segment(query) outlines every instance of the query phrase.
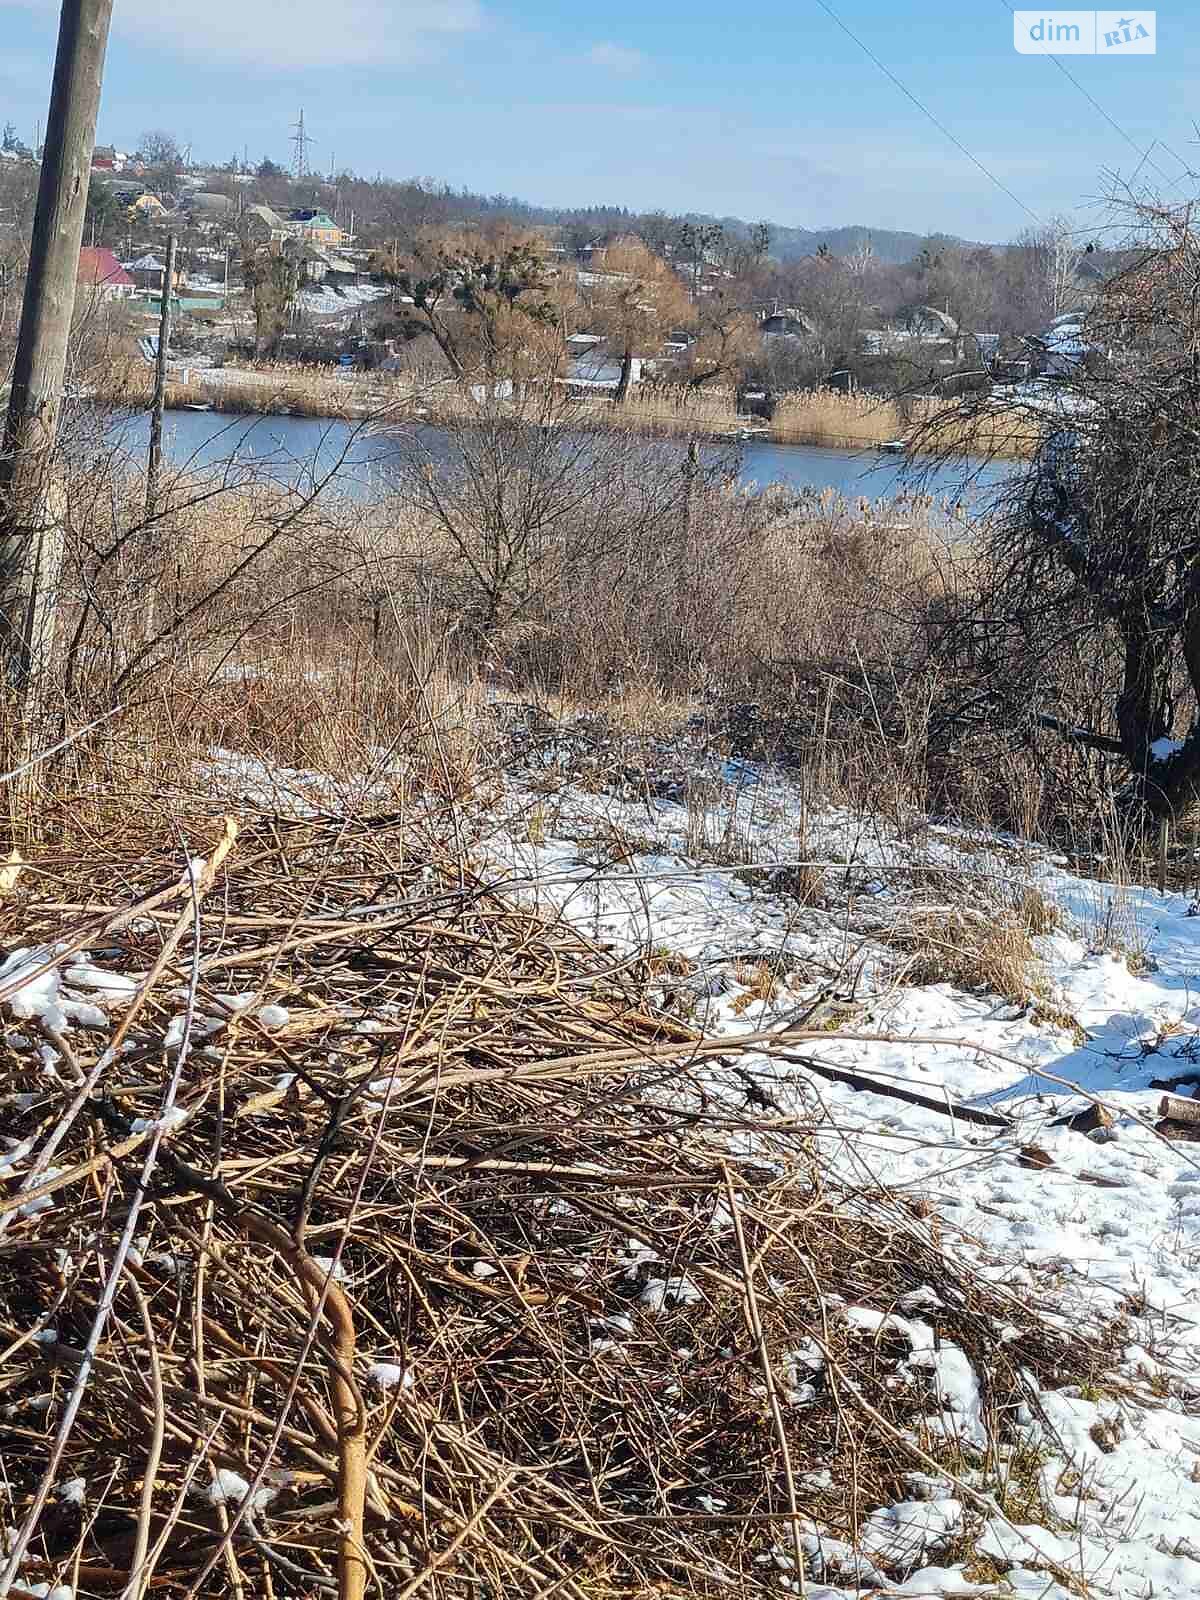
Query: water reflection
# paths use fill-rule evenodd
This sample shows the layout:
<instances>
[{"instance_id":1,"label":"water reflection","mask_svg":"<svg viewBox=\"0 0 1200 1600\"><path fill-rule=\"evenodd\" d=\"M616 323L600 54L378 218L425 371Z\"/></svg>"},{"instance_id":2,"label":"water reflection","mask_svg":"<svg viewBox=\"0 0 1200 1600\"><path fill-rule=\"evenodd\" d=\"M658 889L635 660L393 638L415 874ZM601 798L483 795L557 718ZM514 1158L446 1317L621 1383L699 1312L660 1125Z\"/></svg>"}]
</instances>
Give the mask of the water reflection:
<instances>
[{"instance_id":1,"label":"water reflection","mask_svg":"<svg viewBox=\"0 0 1200 1600\"><path fill-rule=\"evenodd\" d=\"M401 449L395 438L344 422L279 416L251 417L192 411L168 412L164 430L164 450L171 464L192 471L219 468L229 477L268 475L281 482L306 486L331 476L332 486L355 498L373 498L389 490L390 467ZM905 497L962 503L968 509L985 501L1010 470L1005 464L969 461L923 468L914 477L900 455L871 451L845 451L751 439L736 445L704 445L705 452L731 451L732 468L741 484L759 489L775 484L818 493L829 489L848 499ZM120 418L110 425L108 439L141 466L148 441L148 418L141 413ZM442 454L440 430L421 425L420 444L436 459ZM662 448L683 451L685 445L666 440Z\"/></svg>"}]
</instances>

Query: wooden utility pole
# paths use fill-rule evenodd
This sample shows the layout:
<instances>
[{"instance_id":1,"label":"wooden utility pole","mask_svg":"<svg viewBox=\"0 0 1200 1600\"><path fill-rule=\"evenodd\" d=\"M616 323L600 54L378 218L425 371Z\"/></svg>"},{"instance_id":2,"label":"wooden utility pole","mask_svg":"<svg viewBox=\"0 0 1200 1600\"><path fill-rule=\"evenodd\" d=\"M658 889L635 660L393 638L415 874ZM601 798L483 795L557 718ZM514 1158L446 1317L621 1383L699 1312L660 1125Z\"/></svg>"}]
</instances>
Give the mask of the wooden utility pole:
<instances>
[{"instance_id":1,"label":"wooden utility pole","mask_svg":"<svg viewBox=\"0 0 1200 1600\"><path fill-rule=\"evenodd\" d=\"M176 234L168 235L162 288L154 396L151 414L147 478L146 511L147 518L152 518L156 510L162 447L162 434L167 378L167 365L171 324L171 309L177 245Z\"/></svg>"},{"instance_id":2,"label":"wooden utility pole","mask_svg":"<svg viewBox=\"0 0 1200 1600\"><path fill-rule=\"evenodd\" d=\"M685 461L683 465L684 492L683 507L683 554L685 562L690 559L693 512L696 484L700 470L700 455L698 440L693 438L689 444Z\"/></svg>"},{"instance_id":3,"label":"wooden utility pole","mask_svg":"<svg viewBox=\"0 0 1200 1600\"><path fill-rule=\"evenodd\" d=\"M112 0L63 0L57 51L35 217L9 405L0 450L0 661L26 707L50 660L64 534L51 506L50 473L57 433Z\"/></svg>"}]
</instances>

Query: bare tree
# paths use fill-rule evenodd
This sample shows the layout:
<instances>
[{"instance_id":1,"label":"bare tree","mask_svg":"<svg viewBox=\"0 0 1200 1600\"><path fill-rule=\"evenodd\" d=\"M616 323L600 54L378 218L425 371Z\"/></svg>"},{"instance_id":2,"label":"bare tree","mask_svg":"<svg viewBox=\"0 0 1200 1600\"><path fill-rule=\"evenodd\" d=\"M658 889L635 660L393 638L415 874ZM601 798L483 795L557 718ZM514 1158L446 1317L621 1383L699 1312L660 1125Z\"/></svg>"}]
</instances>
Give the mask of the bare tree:
<instances>
[{"instance_id":1,"label":"bare tree","mask_svg":"<svg viewBox=\"0 0 1200 1600\"><path fill-rule=\"evenodd\" d=\"M288 325L299 288L299 264L286 255L254 247L244 240L242 246L242 271L255 321L255 354L269 354L275 352Z\"/></svg>"},{"instance_id":2,"label":"bare tree","mask_svg":"<svg viewBox=\"0 0 1200 1600\"><path fill-rule=\"evenodd\" d=\"M706 264L722 259L726 243L725 232L721 224L714 222L705 223L686 221L678 229L678 244L686 259L692 280L691 291L694 300L699 300L701 282Z\"/></svg>"},{"instance_id":3,"label":"bare tree","mask_svg":"<svg viewBox=\"0 0 1200 1600\"><path fill-rule=\"evenodd\" d=\"M961 452L964 437L1010 445L1021 432L1038 440L1032 459L1013 478L1001 505L984 527L991 574L983 602L987 620L969 615L944 631L945 656L961 678L970 722L1006 725L1016 734L1036 726L1117 760L1129 775L1129 796L1155 816L1192 822L1200 815L1200 427L1200 243L1192 204L1175 207L1126 197L1123 208L1130 219L1130 264L1104 287L1061 376L1029 396L1000 390L970 399L917 433L918 449L943 441L946 454ZM1046 241L1048 268L1062 269L1052 237Z\"/></svg>"},{"instance_id":4,"label":"bare tree","mask_svg":"<svg viewBox=\"0 0 1200 1600\"><path fill-rule=\"evenodd\" d=\"M669 265L649 250L641 240L629 236L616 240L603 253L597 264L599 276L590 293L597 324L608 336L609 342L621 361L620 377L614 399L618 405L624 401L631 385L634 358L657 352L667 331L675 327L686 326L694 316L684 285Z\"/></svg>"},{"instance_id":5,"label":"bare tree","mask_svg":"<svg viewBox=\"0 0 1200 1600\"><path fill-rule=\"evenodd\" d=\"M455 376L462 378L477 372L513 377L531 340L538 345L537 330L548 330L553 341L561 323L560 311L538 240L528 236L502 237L492 244L460 235L440 235L421 241L413 252L381 251L373 262L374 270L410 300L414 318L432 335Z\"/></svg>"},{"instance_id":6,"label":"bare tree","mask_svg":"<svg viewBox=\"0 0 1200 1600\"><path fill-rule=\"evenodd\" d=\"M182 158L180 146L176 137L168 131L160 129L153 129L144 132L140 135L138 143L138 155L147 166L155 168L175 168L181 164Z\"/></svg>"},{"instance_id":7,"label":"bare tree","mask_svg":"<svg viewBox=\"0 0 1200 1600\"><path fill-rule=\"evenodd\" d=\"M870 237L866 236L861 243L846 259L847 270L855 277L859 279L865 279L872 269L875 263L874 249Z\"/></svg>"},{"instance_id":8,"label":"bare tree","mask_svg":"<svg viewBox=\"0 0 1200 1600\"><path fill-rule=\"evenodd\" d=\"M627 581L629 551L649 552L669 569L679 567L681 551L671 534L682 541L689 484L678 447L619 429L583 429L578 407L550 382L529 385L508 405L488 395L468 418L447 421L442 435L416 429L402 434L393 479L400 502L433 536L428 546L453 551L450 578L441 577L443 603L484 652L571 611L565 596L583 586L583 574L602 568L618 583ZM729 461L716 453L696 466L691 486L693 496L720 483L729 470Z\"/></svg>"},{"instance_id":9,"label":"bare tree","mask_svg":"<svg viewBox=\"0 0 1200 1600\"><path fill-rule=\"evenodd\" d=\"M740 307L737 294L730 290L719 289L701 301L695 323L696 339L689 347L683 365L683 372L688 388L698 390L712 381L734 377L760 354L761 342L755 318Z\"/></svg>"},{"instance_id":10,"label":"bare tree","mask_svg":"<svg viewBox=\"0 0 1200 1600\"><path fill-rule=\"evenodd\" d=\"M1085 249L1066 218L1057 215L1040 228L1027 230L1019 239L1019 247L1028 257L1034 290L1046 320L1052 320L1073 307L1077 296L1076 274Z\"/></svg>"}]
</instances>

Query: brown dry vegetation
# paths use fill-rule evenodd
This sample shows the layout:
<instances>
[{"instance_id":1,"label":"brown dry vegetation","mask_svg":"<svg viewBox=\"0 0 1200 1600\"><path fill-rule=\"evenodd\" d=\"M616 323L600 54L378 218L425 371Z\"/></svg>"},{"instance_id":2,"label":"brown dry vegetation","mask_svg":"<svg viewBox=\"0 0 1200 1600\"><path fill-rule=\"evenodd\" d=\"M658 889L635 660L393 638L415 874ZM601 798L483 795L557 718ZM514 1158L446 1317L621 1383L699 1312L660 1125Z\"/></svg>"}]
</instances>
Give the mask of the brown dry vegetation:
<instances>
[{"instance_id":1,"label":"brown dry vegetation","mask_svg":"<svg viewBox=\"0 0 1200 1600\"><path fill-rule=\"evenodd\" d=\"M770 422L739 413L732 390L647 384L634 388L619 407L607 398L584 398L576 404L575 421L590 427L692 438L723 438L752 430L777 443L845 449L873 448L905 441L919 428L926 451L971 453L992 458L1029 456L1038 434L1030 415L999 412L965 421L957 408L919 395L895 400L871 394L848 395L822 388L781 395ZM478 402L454 382L420 373L357 375L350 379L333 369L261 361L243 364L228 374L195 368L186 384L175 378L168 385L167 406L207 405L218 411L342 419L386 414L452 422L478 413ZM103 404L144 408L152 398L153 372L139 357L106 360L87 377ZM945 421L939 431L934 425L944 413Z\"/></svg>"},{"instance_id":2,"label":"brown dry vegetation","mask_svg":"<svg viewBox=\"0 0 1200 1600\"><path fill-rule=\"evenodd\" d=\"M938 801L978 817L1047 819L1051 776L1007 754L974 774L929 740L940 681L925 652L931 627L979 582L973 549L927 502L849 506L832 496L746 496L715 471L686 488L678 459L635 435L579 447L588 495L547 493L559 463L500 427L464 434L463 459L492 474L490 500L463 486L423 499L420 451L394 497L370 505L238 479L174 477L147 523L142 479L95 460L70 481L60 687L38 736L75 741L9 790L10 837L30 863L0 897L6 946L46 945L52 965L83 949L132 979L134 995L108 1007L127 1042L114 1071L110 1030L6 1033L1 1075L11 1133L45 1156L20 1195L0 1194L0 1329L7 1342L4 1525L37 1524L18 1569L23 1583L70 1581L86 1592L291 1596L560 1594L573 1600L773 1593L798 1556L812 1582L842 1582L871 1510L908 1496L911 1472L950 1481L966 1517L944 1559L967 1559L986 1493L1023 1521L1043 1513L1035 1492L1018 1499L1016 1410L1042 1387L1099 1379L1126 1330L1061 1331L1037 1301L976 1280L920 1201L827 1185L813 1143L822 1116L777 1119L709 1062L714 1043L654 1007L653 964L625 963L505 898L472 854L473 828L495 799L507 745L491 693L627 736L671 734L692 714L711 748L782 757L820 794L905 823ZM987 1452L967 1446L898 1338L856 1334L840 1305L888 1313L933 1289L940 1337L987 1371ZM926 974L1015 993L1045 906L1015 905L1002 947L914 921L908 960L938 959ZM91 1334L97 1357L61 1461L47 1478L48 1453ZM586 782L628 784L627 743L604 737L589 747ZM219 1471L276 1491L240 1521L210 1493ZM224 829L229 854L193 885L179 868ZM150 1156L167 1083L187 1122ZM102 1285L127 1233L137 1244L108 1311ZM541 508L525 540L497 547L514 507ZM34 1517L38 1489L85 1478L83 1509L57 1495ZM925 1551L875 1551L879 1571L901 1577ZM58 1078L42 1072L41 1043L58 1051ZM412 1378L384 1388L378 1362Z\"/></svg>"},{"instance_id":3,"label":"brown dry vegetation","mask_svg":"<svg viewBox=\"0 0 1200 1600\"><path fill-rule=\"evenodd\" d=\"M17 1565L24 1584L70 1577L90 1593L115 1594L128 1576L164 1594L401 1594L724 1595L773 1594L797 1557L813 1581L844 1579L871 1509L909 1498L910 1473L947 1486L966 1509L952 1554L962 1560L992 1492L1016 1514L1042 1509L1010 1501L1018 1406L1037 1406L1037 1389L1099 1379L1127 1335L1120 1327L1064 1332L1035 1293L977 1282L934 1221L903 1197L826 1186L804 1128L752 1109L703 1063L699 1036L658 1013L632 970L495 893L437 839L448 814L437 806L373 809L331 801L306 820L249 805L193 891L178 862L222 833L213 802L169 805L176 850L146 794L100 850L80 823L46 846L0 916L24 941L104 948L107 967L135 974L133 992L108 1007L125 1040L119 1076L105 1071L105 1028L55 1042L63 1073L48 1084L28 1041L5 1043L11 1128L56 1156L0 1201L0 1326L6 1341L5 1523L25 1524L90 1337L96 1356L53 1481L83 1480L82 1504L55 1493ZM988 1450L970 1446L885 1319L909 1297L987 1377ZM921 1564L926 1546L901 1534L869 1546L873 1570L898 1576ZM847 1305L885 1318L875 1335L852 1326ZM154 1126L167 1105L183 1119L160 1146ZM104 1079L104 1098L78 1097L74 1083ZM115 1263L118 1287L109 1310L101 1285ZM247 1485L264 1489L235 1517Z\"/></svg>"},{"instance_id":4,"label":"brown dry vegetation","mask_svg":"<svg viewBox=\"0 0 1200 1600\"><path fill-rule=\"evenodd\" d=\"M989 458L1029 456L1038 435L1028 414L1012 420L1000 411L966 425L956 414L951 422L951 406L924 395L906 396L896 400L864 393L846 395L826 388L781 396L769 429L775 442L854 448L870 447L909 440L915 428L922 430L926 448L937 449L946 454L971 453ZM948 420L940 432L936 427L937 419L944 414Z\"/></svg>"},{"instance_id":5,"label":"brown dry vegetation","mask_svg":"<svg viewBox=\"0 0 1200 1600\"><path fill-rule=\"evenodd\" d=\"M194 728L169 737L223 742L293 766L331 767L332 727L352 754L331 769L351 770L373 726L376 746L410 713L421 671L435 664L449 699L477 707L480 682L491 681L505 697L537 701L556 717L597 716L619 734L667 732L696 717L715 747L789 762L817 792L899 817L941 811L1037 837L1058 836L1068 805L1084 820L1105 800L1101 770L1073 752L1054 765L1043 746L1015 744L1001 730L966 746L953 722L939 731L939 713L960 686L935 649L946 621L974 598L982 578L967 529L928 499L850 504L833 495L750 494L723 486L718 466L686 503L677 461L644 439L599 439L625 459L625 477L499 554L476 501L436 508L401 492L369 504L245 481L244 468L168 484L156 520L144 523L142 479L91 468L72 485L63 647L68 730L119 700L125 729L172 724L176 706L196 707ZM488 715L470 711L471 739L492 737ZM210 726L236 680L241 701L222 712L224 734ZM515 469L506 476L516 500L524 493ZM237 673L260 672L244 695ZM326 685L317 700L304 685Z\"/></svg>"}]
</instances>

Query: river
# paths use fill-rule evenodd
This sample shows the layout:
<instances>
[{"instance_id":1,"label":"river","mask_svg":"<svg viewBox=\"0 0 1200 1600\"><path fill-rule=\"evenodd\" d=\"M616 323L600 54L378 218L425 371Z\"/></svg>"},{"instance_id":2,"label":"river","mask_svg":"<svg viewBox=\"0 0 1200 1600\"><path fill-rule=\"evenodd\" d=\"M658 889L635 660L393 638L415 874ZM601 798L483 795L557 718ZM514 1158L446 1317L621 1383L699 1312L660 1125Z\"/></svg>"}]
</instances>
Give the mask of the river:
<instances>
[{"instance_id":1,"label":"river","mask_svg":"<svg viewBox=\"0 0 1200 1600\"><path fill-rule=\"evenodd\" d=\"M167 413L164 428L164 453L173 465L197 471L232 462L290 483L319 478L336 468L336 486L355 497L370 498L387 490L389 461L396 453L396 444L385 435L369 434L343 422L278 416L241 416L184 410ZM739 477L744 484L761 488L771 484L818 490L831 489L844 497L888 498L907 493L925 493L954 502L979 503L1012 469L1003 464L967 460L950 466L923 467L918 476L907 472L902 456L870 450L853 451L776 443L752 437L739 446ZM111 436L140 464L144 462L149 426L146 414L121 419Z\"/></svg>"}]
</instances>

